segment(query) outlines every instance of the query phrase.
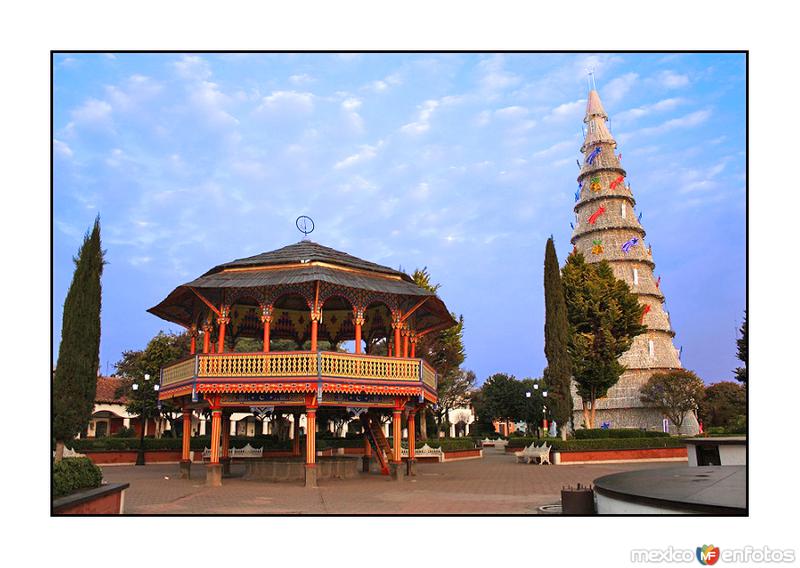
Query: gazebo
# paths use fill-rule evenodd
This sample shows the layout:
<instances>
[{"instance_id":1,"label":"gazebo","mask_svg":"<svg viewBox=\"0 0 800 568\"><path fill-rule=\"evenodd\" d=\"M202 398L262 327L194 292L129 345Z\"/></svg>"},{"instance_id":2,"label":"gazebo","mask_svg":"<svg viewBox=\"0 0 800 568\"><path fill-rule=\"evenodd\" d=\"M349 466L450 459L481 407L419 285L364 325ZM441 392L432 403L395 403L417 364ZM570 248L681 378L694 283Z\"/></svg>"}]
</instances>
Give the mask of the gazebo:
<instances>
[{"instance_id":1,"label":"gazebo","mask_svg":"<svg viewBox=\"0 0 800 568\"><path fill-rule=\"evenodd\" d=\"M401 477L401 436L404 419L407 424L410 468L414 462L414 417L423 405L437 402L437 376L431 365L416 356L416 344L424 335L456 325L444 303L433 293L416 285L408 274L305 240L283 248L216 266L198 278L178 287L148 312L186 328L191 336L191 356L161 369L159 400L170 401L183 410L182 477L190 474L191 411L208 409L211 413L211 453L206 478L210 485L220 485L229 449L229 428L222 428L223 412L281 413L306 414L305 486L316 486L316 412L321 407L341 407L362 420L367 448L378 459L383 473ZM233 343L240 337L256 338L264 343L260 352L232 352ZM392 411L392 443L391 447L380 428L379 412ZM320 341L334 347L351 341L355 352L321 351ZM293 455L300 456L299 436L294 437ZM386 345L387 356L374 354L377 345ZM284 347L283 351L270 350L272 340Z\"/></svg>"}]
</instances>

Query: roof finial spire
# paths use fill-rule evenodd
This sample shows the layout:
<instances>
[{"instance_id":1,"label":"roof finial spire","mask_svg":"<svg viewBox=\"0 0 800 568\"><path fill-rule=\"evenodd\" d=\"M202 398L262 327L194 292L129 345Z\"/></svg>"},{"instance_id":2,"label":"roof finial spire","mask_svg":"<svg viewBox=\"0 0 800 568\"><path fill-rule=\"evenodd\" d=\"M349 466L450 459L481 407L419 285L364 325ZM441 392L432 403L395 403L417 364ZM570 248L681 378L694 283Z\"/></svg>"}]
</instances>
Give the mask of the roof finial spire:
<instances>
[{"instance_id":1,"label":"roof finial spire","mask_svg":"<svg viewBox=\"0 0 800 568\"><path fill-rule=\"evenodd\" d=\"M595 75L595 71L593 67L586 68L587 74L587 80L588 86L590 90L596 90Z\"/></svg>"}]
</instances>

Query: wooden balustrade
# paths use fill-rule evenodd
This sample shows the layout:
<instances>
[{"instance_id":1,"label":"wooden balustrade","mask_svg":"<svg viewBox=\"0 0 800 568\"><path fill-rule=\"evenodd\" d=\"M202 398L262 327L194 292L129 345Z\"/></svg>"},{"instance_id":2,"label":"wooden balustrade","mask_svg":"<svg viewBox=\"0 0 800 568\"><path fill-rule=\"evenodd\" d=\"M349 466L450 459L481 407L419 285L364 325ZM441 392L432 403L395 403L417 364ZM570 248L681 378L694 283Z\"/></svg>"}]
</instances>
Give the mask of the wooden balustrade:
<instances>
[{"instance_id":1,"label":"wooden balustrade","mask_svg":"<svg viewBox=\"0 0 800 568\"><path fill-rule=\"evenodd\" d=\"M436 373L428 364L419 359L384 357L331 352L259 352L248 353L199 354L191 358L164 368L162 374L162 387L190 379L231 378L271 378L306 377L315 379L319 377L419 382L436 389Z\"/></svg>"}]
</instances>

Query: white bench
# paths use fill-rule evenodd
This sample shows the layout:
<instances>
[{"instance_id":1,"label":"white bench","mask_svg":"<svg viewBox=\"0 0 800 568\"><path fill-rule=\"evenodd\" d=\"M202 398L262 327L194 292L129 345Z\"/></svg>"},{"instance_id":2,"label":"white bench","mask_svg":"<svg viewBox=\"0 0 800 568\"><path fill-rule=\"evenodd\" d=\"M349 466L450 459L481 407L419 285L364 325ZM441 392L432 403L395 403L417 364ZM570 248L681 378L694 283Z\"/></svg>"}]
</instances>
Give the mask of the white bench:
<instances>
[{"instance_id":1,"label":"white bench","mask_svg":"<svg viewBox=\"0 0 800 568\"><path fill-rule=\"evenodd\" d=\"M546 442L544 442L541 447L536 447L535 442L521 451L515 452L515 454L518 463L536 463L537 458L540 464L546 463L551 464L549 457L551 446L548 446Z\"/></svg>"},{"instance_id":2,"label":"white bench","mask_svg":"<svg viewBox=\"0 0 800 568\"><path fill-rule=\"evenodd\" d=\"M254 448L249 443L241 448L229 448L229 458L259 458L263 457L263 447L259 448ZM210 459L211 452L210 448L205 448L201 456L205 459Z\"/></svg>"},{"instance_id":3,"label":"white bench","mask_svg":"<svg viewBox=\"0 0 800 568\"><path fill-rule=\"evenodd\" d=\"M508 441L506 440L499 439L494 442L494 445L495 449L500 451L501 452L505 452L506 446L508 445Z\"/></svg>"},{"instance_id":4,"label":"white bench","mask_svg":"<svg viewBox=\"0 0 800 568\"><path fill-rule=\"evenodd\" d=\"M415 458L422 457L435 457L440 462L442 462L444 458L444 454L441 448L432 448L426 443L420 448L415 449ZM409 458L409 450L406 448L401 448L401 457Z\"/></svg>"}]
</instances>

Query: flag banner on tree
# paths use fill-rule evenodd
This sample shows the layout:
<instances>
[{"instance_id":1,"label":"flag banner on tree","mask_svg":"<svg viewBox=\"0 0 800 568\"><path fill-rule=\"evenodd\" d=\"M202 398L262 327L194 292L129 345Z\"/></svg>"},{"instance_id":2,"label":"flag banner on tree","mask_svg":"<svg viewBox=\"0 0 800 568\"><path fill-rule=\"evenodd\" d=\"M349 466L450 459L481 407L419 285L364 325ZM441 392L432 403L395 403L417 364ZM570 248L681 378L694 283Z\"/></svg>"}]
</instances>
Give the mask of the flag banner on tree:
<instances>
[{"instance_id":1,"label":"flag banner on tree","mask_svg":"<svg viewBox=\"0 0 800 568\"><path fill-rule=\"evenodd\" d=\"M572 222L570 222L570 226L574 231L574 226Z\"/></svg>"},{"instance_id":2,"label":"flag banner on tree","mask_svg":"<svg viewBox=\"0 0 800 568\"><path fill-rule=\"evenodd\" d=\"M638 216L638 222L640 222L641 224L642 218L642 212L640 212Z\"/></svg>"},{"instance_id":3,"label":"flag banner on tree","mask_svg":"<svg viewBox=\"0 0 800 568\"><path fill-rule=\"evenodd\" d=\"M642 315L641 322L644 322L644 319L647 313L651 310L651 306L648 304L646 305L645 306Z\"/></svg>"},{"instance_id":4,"label":"flag banner on tree","mask_svg":"<svg viewBox=\"0 0 800 568\"><path fill-rule=\"evenodd\" d=\"M601 152L601 148L598 146L588 155L587 159L587 163L591 165L592 165L595 159L599 156Z\"/></svg>"},{"instance_id":5,"label":"flag banner on tree","mask_svg":"<svg viewBox=\"0 0 800 568\"><path fill-rule=\"evenodd\" d=\"M590 190L594 192L598 192L602 189L601 188L600 178L596 176L590 179Z\"/></svg>"},{"instance_id":6,"label":"flag banner on tree","mask_svg":"<svg viewBox=\"0 0 800 568\"><path fill-rule=\"evenodd\" d=\"M659 276L656 282L656 288L660 288L661 276Z\"/></svg>"},{"instance_id":7,"label":"flag banner on tree","mask_svg":"<svg viewBox=\"0 0 800 568\"><path fill-rule=\"evenodd\" d=\"M624 181L624 176L620 175L612 181L610 185L610 189L614 190L615 189Z\"/></svg>"},{"instance_id":8,"label":"flag banner on tree","mask_svg":"<svg viewBox=\"0 0 800 568\"><path fill-rule=\"evenodd\" d=\"M592 225L596 223L597 219L606 211L605 207L603 205L599 205L601 206L588 218L588 222Z\"/></svg>"},{"instance_id":9,"label":"flag banner on tree","mask_svg":"<svg viewBox=\"0 0 800 568\"><path fill-rule=\"evenodd\" d=\"M624 243L621 248L623 252L627 254L634 245L635 247L639 240L637 237L634 237Z\"/></svg>"},{"instance_id":10,"label":"flag banner on tree","mask_svg":"<svg viewBox=\"0 0 800 568\"><path fill-rule=\"evenodd\" d=\"M578 202L580 198L580 195L581 187L579 183L578 189L575 193L575 202Z\"/></svg>"},{"instance_id":11,"label":"flag banner on tree","mask_svg":"<svg viewBox=\"0 0 800 568\"><path fill-rule=\"evenodd\" d=\"M652 256L652 245L648 245L648 247L647 252L649 256Z\"/></svg>"},{"instance_id":12,"label":"flag banner on tree","mask_svg":"<svg viewBox=\"0 0 800 568\"><path fill-rule=\"evenodd\" d=\"M581 168L581 164L579 160L577 159L576 158L576 163L579 169Z\"/></svg>"},{"instance_id":13,"label":"flag banner on tree","mask_svg":"<svg viewBox=\"0 0 800 568\"><path fill-rule=\"evenodd\" d=\"M622 159L622 153L619 153L617 157L620 162Z\"/></svg>"},{"instance_id":14,"label":"flag banner on tree","mask_svg":"<svg viewBox=\"0 0 800 568\"><path fill-rule=\"evenodd\" d=\"M591 242L593 243L592 249L591 249L593 254L598 255L598 254L602 254L604 250L603 247L602 243L602 239L595 239Z\"/></svg>"}]
</instances>

